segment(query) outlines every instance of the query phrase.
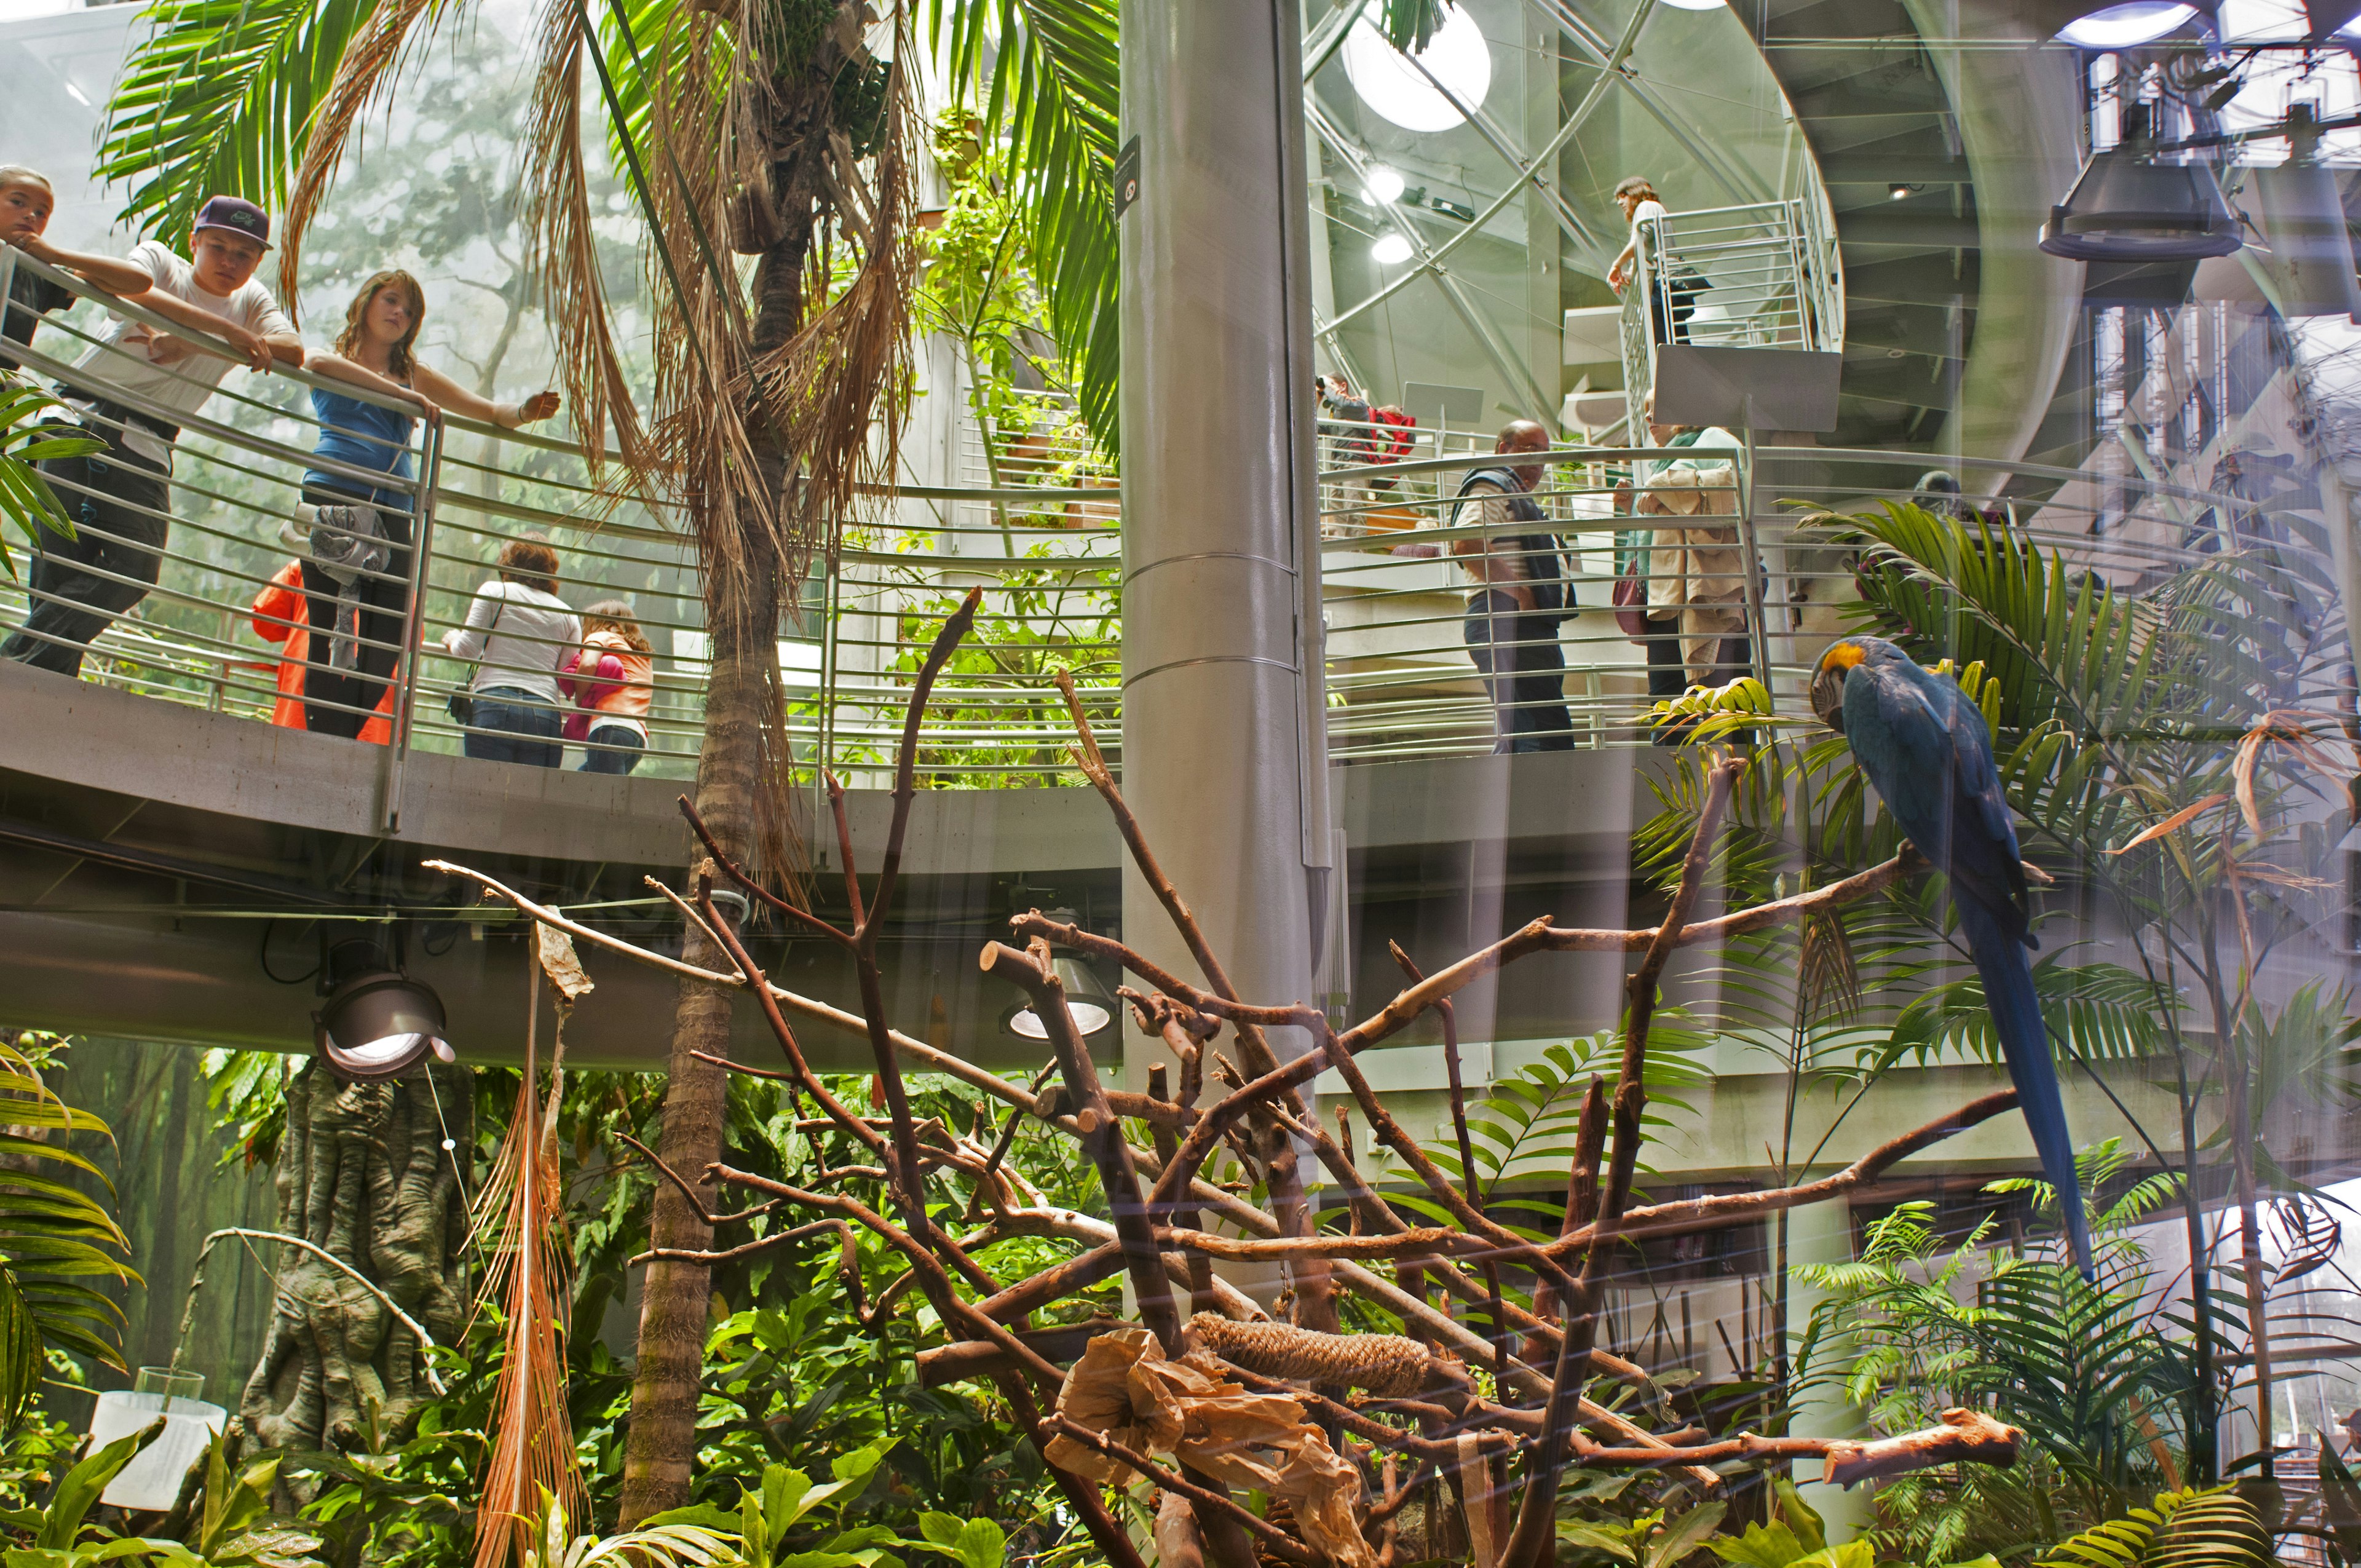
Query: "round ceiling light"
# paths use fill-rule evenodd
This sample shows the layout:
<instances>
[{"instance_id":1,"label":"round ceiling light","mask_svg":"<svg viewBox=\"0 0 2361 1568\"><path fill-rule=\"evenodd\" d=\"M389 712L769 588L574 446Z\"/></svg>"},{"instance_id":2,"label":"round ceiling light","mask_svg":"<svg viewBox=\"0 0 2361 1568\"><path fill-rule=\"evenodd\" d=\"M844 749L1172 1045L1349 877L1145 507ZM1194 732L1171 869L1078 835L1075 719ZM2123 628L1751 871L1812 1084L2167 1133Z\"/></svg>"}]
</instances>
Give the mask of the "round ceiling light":
<instances>
[{"instance_id":1,"label":"round ceiling light","mask_svg":"<svg viewBox=\"0 0 2361 1568\"><path fill-rule=\"evenodd\" d=\"M1415 62L1396 49L1365 14L1348 34L1342 49L1346 73L1358 96L1376 113L1396 126L1416 132L1440 132L1463 124L1466 116L1460 107L1435 87L1438 82L1470 110L1483 105L1493 75L1489 50L1480 28L1464 7L1453 6Z\"/></svg>"},{"instance_id":2,"label":"round ceiling light","mask_svg":"<svg viewBox=\"0 0 2361 1568\"><path fill-rule=\"evenodd\" d=\"M1675 8L1691 11L1704 11L1719 10L1725 8L1726 0L1664 0L1664 3Z\"/></svg>"},{"instance_id":3,"label":"round ceiling light","mask_svg":"<svg viewBox=\"0 0 2361 1568\"><path fill-rule=\"evenodd\" d=\"M2088 13L2060 29L2056 38L2083 49L2103 51L2127 49L2151 42L2178 29L2198 15L2196 6L2173 0L2129 0Z\"/></svg>"},{"instance_id":4,"label":"round ceiling light","mask_svg":"<svg viewBox=\"0 0 2361 1568\"><path fill-rule=\"evenodd\" d=\"M1398 233L1389 233L1379 236L1371 247L1370 254L1373 260L1382 265L1398 265L1409 259L1412 253L1412 247L1407 236Z\"/></svg>"},{"instance_id":5,"label":"round ceiling light","mask_svg":"<svg viewBox=\"0 0 2361 1568\"><path fill-rule=\"evenodd\" d=\"M1400 172L1386 165L1370 165L1367 172L1364 189L1365 195L1374 204L1389 204L1400 199L1406 188L1406 181Z\"/></svg>"},{"instance_id":6,"label":"round ceiling light","mask_svg":"<svg viewBox=\"0 0 2361 1568\"><path fill-rule=\"evenodd\" d=\"M316 1046L334 1072L349 1081L401 1077L430 1054L449 1065L456 1057L445 1036L446 1025L443 1004L434 989L398 971L379 970L355 975L336 985L314 1018Z\"/></svg>"}]
</instances>

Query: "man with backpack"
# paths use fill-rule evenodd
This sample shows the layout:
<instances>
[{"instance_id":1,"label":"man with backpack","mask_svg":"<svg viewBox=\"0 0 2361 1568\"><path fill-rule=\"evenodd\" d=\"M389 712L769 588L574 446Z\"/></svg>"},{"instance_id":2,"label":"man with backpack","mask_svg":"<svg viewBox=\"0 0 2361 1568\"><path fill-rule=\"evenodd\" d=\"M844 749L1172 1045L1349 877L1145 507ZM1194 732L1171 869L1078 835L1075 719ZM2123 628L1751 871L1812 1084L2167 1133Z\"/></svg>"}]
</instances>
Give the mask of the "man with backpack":
<instances>
[{"instance_id":1,"label":"man with backpack","mask_svg":"<svg viewBox=\"0 0 2361 1568\"><path fill-rule=\"evenodd\" d=\"M1452 541L1452 553L1473 580L1464 626L1468 651L1495 711L1495 755L1572 749L1572 719L1564 697L1565 656L1558 639L1560 623L1573 609L1559 543L1531 492L1544 472L1543 464L1505 464L1469 472L1460 485L1450 521L1480 525L1481 533ZM1504 457L1546 452L1552 443L1546 430L1535 422L1519 419L1500 431L1494 451Z\"/></svg>"}]
</instances>

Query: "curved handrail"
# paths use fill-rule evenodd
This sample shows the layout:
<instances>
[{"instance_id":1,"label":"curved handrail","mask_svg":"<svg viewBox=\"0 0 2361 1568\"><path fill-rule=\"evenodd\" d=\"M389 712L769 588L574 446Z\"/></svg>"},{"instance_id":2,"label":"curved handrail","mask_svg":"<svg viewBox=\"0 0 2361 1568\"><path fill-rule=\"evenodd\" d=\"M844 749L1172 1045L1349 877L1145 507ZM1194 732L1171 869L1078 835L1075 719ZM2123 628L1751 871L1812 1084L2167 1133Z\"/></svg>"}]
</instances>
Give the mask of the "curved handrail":
<instances>
[{"instance_id":1,"label":"curved handrail","mask_svg":"<svg viewBox=\"0 0 2361 1568\"><path fill-rule=\"evenodd\" d=\"M2057 493L2010 524L2134 574L2177 569L2198 557L2165 518L2141 540L2092 540L2073 481L2100 484L2112 506L2157 500L2236 515L2252 503L2189 486L2031 464L1818 446L1730 452L1728 470L1667 478L1661 466L1690 453L1642 446L1564 446L1514 459L1551 470L1537 491L1575 608L1545 629L1471 616L1473 554L1523 552L1534 527L1464 508L1451 477L1503 463L1488 450L1323 466L1319 476L1331 754L1347 762L1491 751L1499 717L1541 711L1551 734L1587 746L1645 744L1653 682L1725 668L1724 624L1788 702L1850 580L1845 562L1781 510L1784 471L1822 465L1833 508L1906 495L1922 467L1967 469ZM1118 487L873 485L802 594L800 629L780 642L798 758L859 784L883 780L924 632L971 583L987 589L971 654L939 685L925 767L939 784L1071 784L1063 703L1050 676L1071 665L1110 749L1119 741L1121 625ZM563 594L576 605L620 591L656 645L642 768L686 773L701 730L703 614L694 543L669 498L630 491L562 435L508 430L451 416L418 438L416 564L396 679L396 743L380 753L392 802L409 749L457 750L466 735L442 710L455 674L436 639L463 617L493 544L521 524L561 540ZM176 417L186 432L157 586L141 609L96 640L100 675L133 689L258 718L272 710L279 650L247 639L247 598L269 579L301 471L331 468L263 422L301 416L251 392L220 389L218 411ZM1563 702L1486 688L1469 647L1480 620L1491 657L1563 662ZM1664 565L1679 552L1733 548L1739 504L1752 495L1760 591L1739 592L1734 567ZM1634 641L1609 604L1620 583L1661 598L1680 570L1705 587L1703 620L1668 601ZM1632 513L1650 487L1687 493L1695 515ZM36 371L107 389L63 358L36 347L20 356ZM44 268L79 295L186 336L157 317ZM277 377L401 409L397 401L280 367ZM1325 449L1342 458L1376 432L1338 425ZM461 434L500 444L487 462ZM259 626L296 630L286 617L253 616ZM520 473L511 447L548 472Z\"/></svg>"}]
</instances>

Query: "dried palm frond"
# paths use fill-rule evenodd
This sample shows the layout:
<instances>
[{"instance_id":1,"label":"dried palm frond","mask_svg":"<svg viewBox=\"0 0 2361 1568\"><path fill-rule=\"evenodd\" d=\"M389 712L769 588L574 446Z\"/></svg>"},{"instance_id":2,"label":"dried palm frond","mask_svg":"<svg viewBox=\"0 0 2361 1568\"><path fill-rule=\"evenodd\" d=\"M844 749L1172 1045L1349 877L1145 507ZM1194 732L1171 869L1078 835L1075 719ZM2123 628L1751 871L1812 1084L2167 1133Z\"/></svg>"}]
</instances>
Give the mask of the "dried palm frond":
<instances>
[{"instance_id":1,"label":"dried palm frond","mask_svg":"<svg viewBox=\"0 0 2361 1568\"><path fill-rule=\"evenodd\" d=\"M414 42L424 43L452 7L444 0L387 0L371 13L367 24L344 52L326 93L309 126L281 223L278 297L291 319L298 312L301 246L341 166L346 142L371 105L390 93ZM423 36L412 38L422 21L426 25Z\"/></svg>"},{"instance_id":2,"label":"dried palm frond","mask_svg":"<svg viewBox=\"0 0 2361 1568\"><path fill-rule=\"evenodd\" d=\"M837 529L864 492L891 483L910 378L906 326L915 278L906 83L899 65L885 68L883 123L873 148L858 153L837 119L841 81L873 66L849 9L820 42L786 37L765 7L727 0L714 7L682 7L649 52L663 67L640 73L648 89L653 265L678 288L660 289L653 466L676 486L698 544L718 678L729 628L758 644L761 787L752 833L761 861L776 881L799 876L784 685L770 647L783 591L834 549ZM737 266L719 258L729 236L744 239L752 218L764 249L743 298ZM828 267L840 247L859 260L839 289ZM732 170L761 170L759 192ZM896 16L896 56L908 38Z\"/></svg>"},{"instance_id":3,"label":"dried palm frond","mask_svg":"<svg viewBox=\"0 0 2361 1568\"><path fill-rule=\"evenodd\" d=\"M615 449L635 482L653 480L642 418L624 372L599 265L581 132L582 68L586 52L598 47L580 0L544 0L535 28L537 61L531 110L524 128L522 181L530 250L543 286L545 312L554 330L557 376L573 410L578 442L595 466L603 455L611 423Z\"/></svg>"},{"instance_id":4,"label":"dried palm frond","mask_svg":"<svg viewBox=\"0 0 2361 1568\"><path fill-rule=\"evenodd\" d=\"M510 1125L472 1215L474 1234L490 1256L476 1304L478 1312L497 1302L504 1316L503 1361L492 1402L489 1451L484 1468L477 1529L475 1568L495 1568L526 1560L536 1549L536 1526L552 1500L575 1518L588 1506L565 1397L565 1309L571 1299L555 1125L564 1074L555 1062L544 1106L538 1090L533 1032L529 1026L526 1056ZM538 1018L540 970L535 969L532 1008Z\"/></svg>"}]
</instances>

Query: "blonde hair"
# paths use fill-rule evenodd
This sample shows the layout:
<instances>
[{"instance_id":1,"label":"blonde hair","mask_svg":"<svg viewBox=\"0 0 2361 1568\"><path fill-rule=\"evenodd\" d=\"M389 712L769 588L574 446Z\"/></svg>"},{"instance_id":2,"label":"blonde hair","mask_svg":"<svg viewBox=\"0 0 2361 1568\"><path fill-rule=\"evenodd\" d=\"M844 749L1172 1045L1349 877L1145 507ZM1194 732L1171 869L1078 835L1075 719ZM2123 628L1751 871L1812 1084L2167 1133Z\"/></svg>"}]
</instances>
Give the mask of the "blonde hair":
<instances>
[{"instance_id":1,"label":"blonde hair","mask_svg":"<svg viewBox=\"0 0 2361 1568\"><path fill-rule=\"evenodd\" d=\"M634 619L632 606L625 600L611 599L595 603L579 612L586 638L598 631L611 631L621 637L626 643L640 654L653 653L652 643Z\"/></svg>"},{"instance_id":2,"label":"blonde hair","mask_svg":"<svg viewBox=\"0 0 2361 1568\"><path fill-rule=\"evenodd\" d=\"M0 188L20 185L38 185L55 197L54 185L47 176L27 166L14 164L0 164Z\"/></svg>"},{"instance_id":3,"label":"blonde hair","mask_svg":"<svg viewBox=\"0 0 2361 1568\"><path fill-rule=\"evenodd\" d=\"M425 309L423 289L416 279L405 270L390 269L377 272L367 280L347 307L345 328L335 341L335 352L349 358L357 352L365 337L367 314L379 291L390 287L401 290L412 312L409 331L389 350L388 364L395 378L407 383L416 371L412 346L423 323Z\"/></svg>"}]
</instances>

